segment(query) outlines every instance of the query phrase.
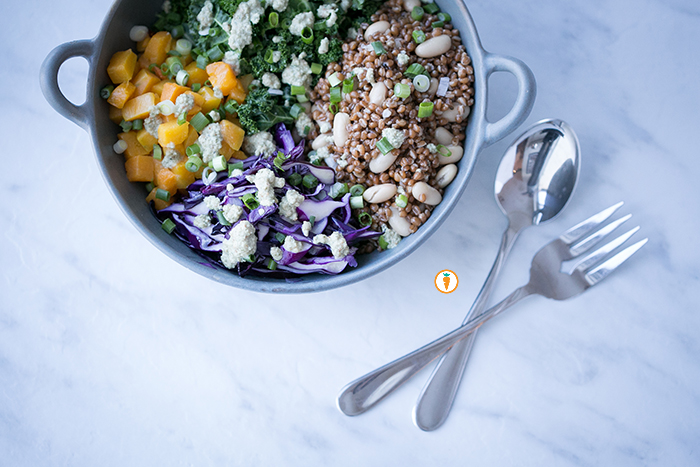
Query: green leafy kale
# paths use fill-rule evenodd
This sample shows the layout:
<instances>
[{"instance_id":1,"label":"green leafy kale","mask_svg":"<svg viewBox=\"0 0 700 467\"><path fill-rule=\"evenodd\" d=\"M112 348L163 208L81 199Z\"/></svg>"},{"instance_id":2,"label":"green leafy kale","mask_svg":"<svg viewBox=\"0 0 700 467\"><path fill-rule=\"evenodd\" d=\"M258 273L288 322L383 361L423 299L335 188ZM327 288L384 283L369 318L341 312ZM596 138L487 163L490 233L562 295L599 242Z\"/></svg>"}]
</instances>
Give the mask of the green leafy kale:
<instances>
[{"instance_id":1,"label":"green leafy kale","mask_svg":"<svg viewBox=\"0 0 700 467\"><path fill-rule=\"evenodd\" d=\"M278 103L280 97L271 95L265 87L261 87L250 91L247 95L244 103L234 107L234 110L237 115L241 125L248 135L254 134L260 131L266 131L278 123L292 124L295 120L289 113L288 109Z\"/></svg>"}]
</instances>

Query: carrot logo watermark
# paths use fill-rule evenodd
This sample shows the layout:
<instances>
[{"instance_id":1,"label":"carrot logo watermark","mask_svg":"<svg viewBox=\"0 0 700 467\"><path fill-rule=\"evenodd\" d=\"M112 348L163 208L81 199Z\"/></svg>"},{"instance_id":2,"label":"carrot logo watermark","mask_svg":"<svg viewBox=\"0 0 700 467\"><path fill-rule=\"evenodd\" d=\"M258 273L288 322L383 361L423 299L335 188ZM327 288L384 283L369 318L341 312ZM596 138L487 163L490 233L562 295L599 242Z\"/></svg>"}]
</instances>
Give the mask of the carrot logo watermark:
<instances>
[{"instance_id":1,"label":"carrot logo watermark","mask_svg":"<svg viewBox=\"0 0 700 467\"><path fill-rule=\"evenodd\" d=\"M435 277L435 285L438 291L445 293L450 293L454 291L457 287L459 282L458 277L453 271L449 270L441 270Z\"/></svg>"}]
</instances>

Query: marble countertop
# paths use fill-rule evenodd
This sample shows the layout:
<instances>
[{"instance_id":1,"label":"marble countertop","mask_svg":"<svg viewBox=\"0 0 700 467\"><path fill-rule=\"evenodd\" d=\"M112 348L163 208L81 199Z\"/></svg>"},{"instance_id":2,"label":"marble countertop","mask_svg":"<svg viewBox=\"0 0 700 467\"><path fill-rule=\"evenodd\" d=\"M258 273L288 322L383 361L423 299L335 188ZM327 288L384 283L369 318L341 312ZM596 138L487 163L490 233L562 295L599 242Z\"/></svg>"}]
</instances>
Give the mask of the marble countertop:
<instances>
[{"instance_id":1,"label":"marble countertop","mask_svg":"<svg viewBox=\"0 0 700 467\"><path fill-rule=\"evenodd\" d=\"M696 205L699 175L697 142L700 102L700 4L692 0L562 2L468 1L485 49L519 58L530 66L539 82L537 100L527 125L548 116L564 119L578 131L583 154L581 181L566 211L556 220L521 235L493 295L499 299L527 280L530 258L539 247L574 223L621 199L650 243L604 283L572 301L558 302L532 297L485 327L479 337L451 416L440 430L426 434L412 425L411 410L429 371L424 371L368 413L349 419L335 408L335 397L347 382L447 332L460 323L490 268L506 223L493 198L493 182L498 160L514 135L482 151L469 186L448 222L413 255L372 279L330 292L299 296L263 295L232 289L204 279L169 259L142 237L121 212L102 181L87 133L54 112L40 94L38 81L40 62L53 47L66 41L94 37L111 4L109 0L19 3L0 14L1 60L0 113L4 144L0 189L2 279L0 283L0 464L9 466L452 465L699 466L700 400L700 249L693 243L700 226ZM494 119L505 114L516 96L514 78L498 73L492 77L489 114ZM86 63L78 58L65 64L60 81L67 95L79 101L84 95ZM432 277L446 267L460 275L460 288L449 296L436 292Z\"/></svg>"}]
</instances>

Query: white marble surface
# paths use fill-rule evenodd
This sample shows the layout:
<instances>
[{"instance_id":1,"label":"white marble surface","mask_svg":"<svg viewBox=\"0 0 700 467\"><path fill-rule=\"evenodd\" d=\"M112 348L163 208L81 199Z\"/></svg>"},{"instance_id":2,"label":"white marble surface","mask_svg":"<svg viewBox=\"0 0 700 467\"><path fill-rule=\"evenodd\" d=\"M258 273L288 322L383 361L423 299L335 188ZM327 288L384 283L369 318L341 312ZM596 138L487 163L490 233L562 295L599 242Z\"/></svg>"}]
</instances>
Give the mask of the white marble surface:
<instances>
[{"instance_id":1,"label":"white marble surface","mask_svg":"<svg viewBox=\"0 0 700 467\"><path fill-rule=\"evenodd\" d=\"M457 326L490 268L505 221L493 200L492 185L497 163L510 137L483 152L457 210L440 231L408 259L370 281L312 296L261 295L231 289L201 278L167 258L140 236L114 203L98 171L87 134L54 112L42 98L38 85L39 65L51 48L65 41L94 37L110 4L109 0L40 1L1 6L0 98L3 147L0 198L2 277L0 281L0 466L469 465L691 466L700 464L700 343L698 217L698 110L700 106L700 3L690 0L496 2L475 0L468 3L486 50L519 57L531 67L539 81L537 102L528 123L547 117L561 117L577 129L583 151L581 182L567 210L557 221L522 234L494 294L500 298L527 279L529 260L540 246L575 222L620 199L651 241L634 259L602 285L567 303L533 297L486 327L480 335L451 417L439 431L425 434L412 425L410 412L428 372L423 372L370 412L352 419L335 408L335 396L347 382ZM74 59L60 76L69 96L82 96L86 65ZM497 76L491 102L496 116L506 112L515 92L511 79ZM460 275L460 288L449 296L437 293L431 282L435 273L447 267Z\"/></svg>"}]
</instances>

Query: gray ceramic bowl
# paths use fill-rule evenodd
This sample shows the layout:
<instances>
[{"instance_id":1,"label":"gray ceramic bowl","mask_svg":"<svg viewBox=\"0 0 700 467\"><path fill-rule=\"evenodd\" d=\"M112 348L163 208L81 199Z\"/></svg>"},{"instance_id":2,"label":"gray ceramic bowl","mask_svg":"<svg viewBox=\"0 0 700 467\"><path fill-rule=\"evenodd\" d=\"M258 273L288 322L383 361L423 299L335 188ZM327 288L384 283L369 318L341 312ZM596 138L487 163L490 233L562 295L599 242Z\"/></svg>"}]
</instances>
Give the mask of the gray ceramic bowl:
<instances>
[{"instance_id":1,"label":"gray ceramic bowl","mask_svg":"<svg viewBox=\"0 0 700 467\"><path fill-rule=\"evenodd\" d=\"M525 64L516 59L486 52L481 45L474 23L463 2L439 1L442 10L450 14L473 63L475 82L475 102L467 124L464 157L459 163L459 174L446 190L443 200L425 224L414 234L406 238L395 249L358 256L358 267L334 276L316 274L308 276L297 282L288 282L284 280L253 277L242 278L231 272L209 263L187 247L176 238L165 233L145 202L142 185L127 182L122 158L113 153L112 146L116 139L116 128L108 117L108 104L98 96L101 87L109 82L106 69L112 53L134 46L128 37L131 26L139 24L152 25L163 0L117 0L109 11L96 38L65 43L55 48L46 58L41 68L41 84L44 95L57 112L80 126L90 133L97 160L105 180L120 207L140 232L162 251L178 262L201 275L222 283L242 289L272 293L297 293L323 291L347 285L367 278L395 264L416 250L444 221L455 206L469 179L479 152L516 129L528 116L534 103L536 88L534 76ZM518 81L518 96L510 112L496 123L486 121L487 95L487 81L490 74L498 71L512 73ZM84 57L89 63L87 101L78 107L68 101L58 87L57 76L61 64L71 57Z\"/></svg>"}]
</instances>

